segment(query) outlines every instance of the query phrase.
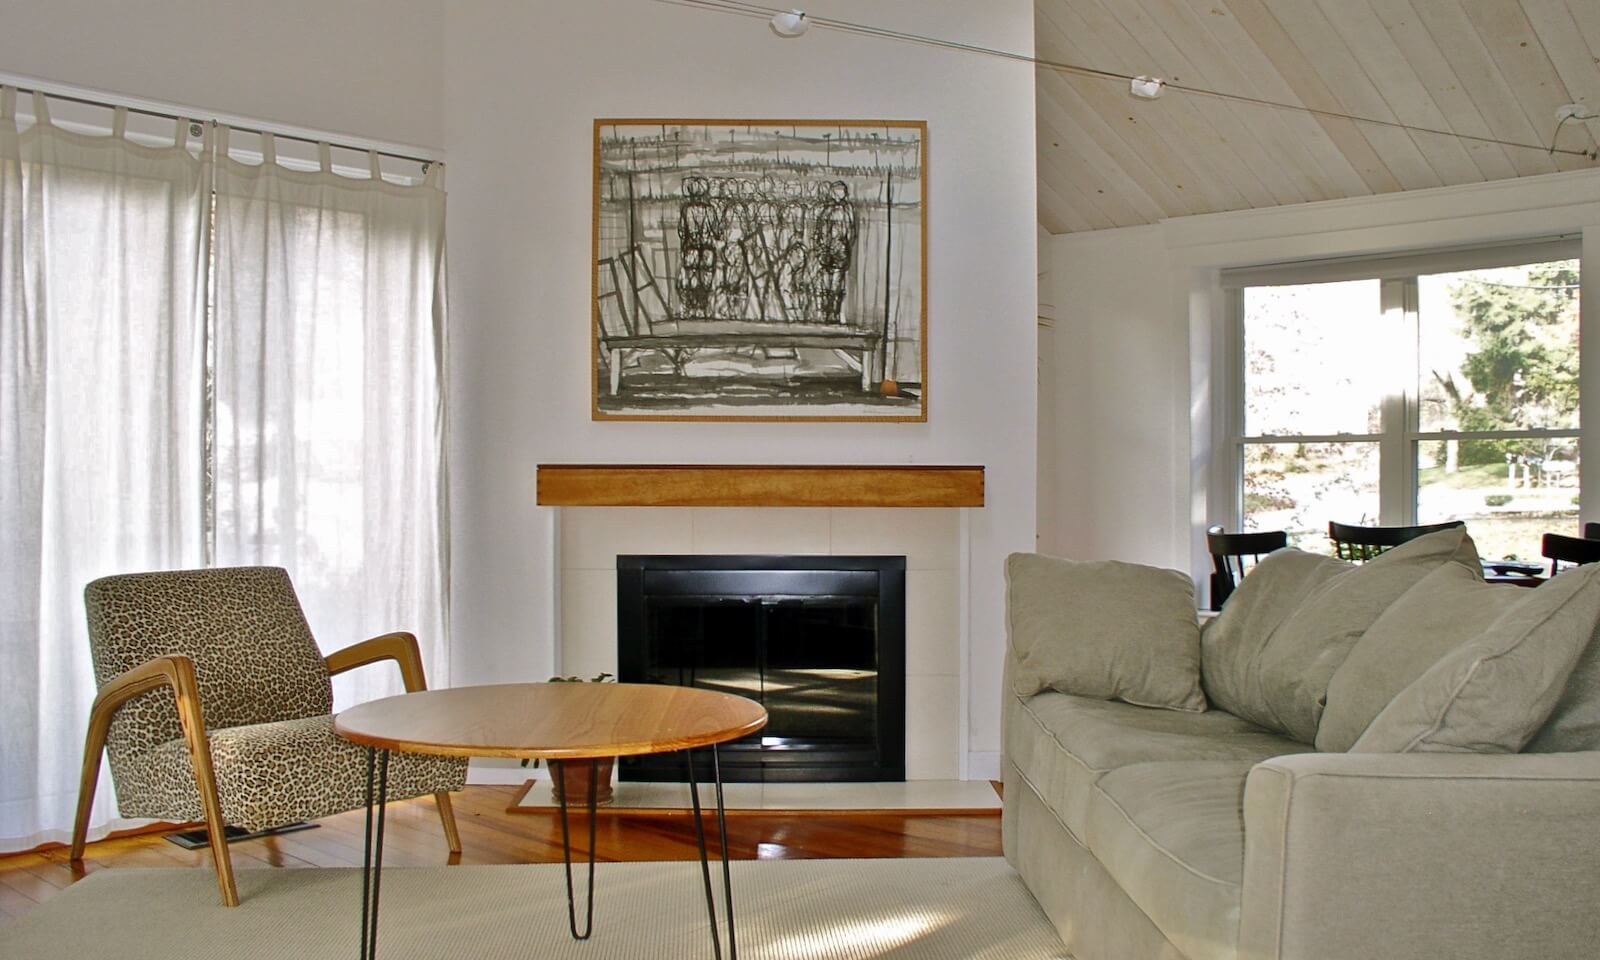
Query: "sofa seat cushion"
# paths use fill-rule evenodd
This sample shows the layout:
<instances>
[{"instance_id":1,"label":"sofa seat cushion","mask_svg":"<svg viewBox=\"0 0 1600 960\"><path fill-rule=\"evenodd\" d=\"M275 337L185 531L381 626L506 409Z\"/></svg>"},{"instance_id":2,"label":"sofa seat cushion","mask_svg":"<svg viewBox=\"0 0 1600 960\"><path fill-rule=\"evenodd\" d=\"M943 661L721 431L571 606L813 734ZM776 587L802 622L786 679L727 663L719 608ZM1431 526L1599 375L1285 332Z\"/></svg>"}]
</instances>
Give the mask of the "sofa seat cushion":
<instances>
[{"instance_id":1,"label":"sofa seat cushion","mask_svg":"<svg viewBox=\"0 0 1600 960\"><path fill-rule=\"evenodd\" d=\"M1102 776L1093 791L1087 817L1087 847L1128 896L1175 946L1192 960L1235 956L1239 923L1245 839L1243 800L1245 782L1254 762L1246 760L1203 760L1142 763L1119 768Z\"/></svg>"},{"instance_id":2,"label":"sofa seat cushion","mask_svg":"<svg viewBox=\"0 0 1600 960\"><path fill-rule=\"evenodd\" d=\"M209 740L224 822L253 832L366 807L367 749L335 734L332 714L306 718L209 730ZM113 772L119 808L123 816L200 822L204 817L185 742L181 737L137 753ZM466 759L391 751L387 783L387 799L400 800L444 790L459 790L465 783Z\"/></svg>"},{"instance_id":3,"label":"sofa seat cushion","mask_svg":"<svg viewBox=\"0 0 1600 960\"><path fill-rule=\"evenodd\" d=\"M1310 751L1311 747L1261 729L1222 710L1193 713L1149 709L1118 702L1090 699L1046 691L1030 698L1013 700L1006 728L1006 755L1069 831L1083 843L1086 810L1095 784L1105 772L1133 764L1164 760L1226 760L1253 763L1276 756Z\"/></svg>"}]
</instances>

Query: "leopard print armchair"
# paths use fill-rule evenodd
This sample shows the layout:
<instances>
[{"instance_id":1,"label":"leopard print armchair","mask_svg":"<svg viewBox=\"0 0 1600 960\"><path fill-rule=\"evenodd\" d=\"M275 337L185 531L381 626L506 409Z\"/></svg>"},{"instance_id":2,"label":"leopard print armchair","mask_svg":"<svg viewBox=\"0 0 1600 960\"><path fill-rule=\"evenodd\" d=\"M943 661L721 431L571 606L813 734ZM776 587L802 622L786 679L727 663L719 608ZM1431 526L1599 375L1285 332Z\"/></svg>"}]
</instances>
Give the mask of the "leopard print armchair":
<instances>
[{"instance_id":1,"label":"leopard print armchair","mask_svg":"<svg viewBox=\"0 0 1600 960\"><path fill-rule=\"evenodd\" d=\"M102 748L108 756L121 815L179 822L206 821L224 904L238 903L223 828L229 824L253 832L366 806L367 750L334 734L331 674L382 659L396 659L409 691L425 687L415 637L402 633L384 635L323 658L315 643L286 571L275 567L239 567L110 576L90 583L85 591L89 638L99 692L91 717L71 855L80 861ZM451 852L461 851L448 793L464 786L466 760L395 752L389 766L388 797L394 800L434 794Z\"/></svg>"}]
</instances>

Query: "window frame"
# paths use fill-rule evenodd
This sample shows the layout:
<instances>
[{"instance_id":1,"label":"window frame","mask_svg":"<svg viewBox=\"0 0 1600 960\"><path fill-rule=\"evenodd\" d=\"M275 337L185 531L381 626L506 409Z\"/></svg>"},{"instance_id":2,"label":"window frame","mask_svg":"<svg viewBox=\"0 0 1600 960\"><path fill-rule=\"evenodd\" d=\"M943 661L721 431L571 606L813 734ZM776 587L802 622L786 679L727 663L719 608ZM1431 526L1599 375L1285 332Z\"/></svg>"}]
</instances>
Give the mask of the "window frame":
<instances>
[{"instance_id":1,"label":"window frame","mask_svg":"<svg viewBox=\"0 0 1600 960\"><path fill-rule=\"evenodd\" d=\"M1564 237L1393 255L1264 265L1221 271L1226 344L1223 369L1214 400L1222 412L1222 441L1216 448L1222 462L1212 476L1226 480L1222 497L1210 497L1212 516L1229 528L1243 530L1245 452L1249 445L1280 443L1377 443L1379 462L1379 525L1411 525L1417 523L1418 490L1417 451L1421 441L1536 438L1571 439L1580 451L1577 474L1579 494L1587 487L1586 477L1600 465L1587 464L1581 455L1584 425L1600 414L1600 397L1584 387L1582 349L1579 355L1579 427L1489 431L1421 431L1416 379L1419 311L1418 276L1574 259L1584 273L1581 239ZM1244 292L1247 287L1302 285L1345 280L1379 280L1380 313L1397 319L1395 364L1405 366L1381 401L1379 431L1365 434L1246 434ZM1583 311L1579 310L1579 338L1584 339Z\"/></svg>"}]
</instances>

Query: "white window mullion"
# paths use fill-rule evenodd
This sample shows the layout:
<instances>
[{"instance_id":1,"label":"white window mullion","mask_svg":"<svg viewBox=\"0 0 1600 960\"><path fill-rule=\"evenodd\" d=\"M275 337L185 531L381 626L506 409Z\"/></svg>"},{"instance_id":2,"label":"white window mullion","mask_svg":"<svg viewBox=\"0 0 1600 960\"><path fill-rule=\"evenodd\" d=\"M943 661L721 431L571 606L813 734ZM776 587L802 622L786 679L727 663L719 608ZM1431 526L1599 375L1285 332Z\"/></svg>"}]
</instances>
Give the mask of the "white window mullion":
<instances>
[{"instance_id":1,"label":"white window mullion","mask_svg":"<svg viewBox=\"0 0 1600 960\"><path fill-rule=\"evenodd\" d=\"M1225 289L1226 349L1222 351L1224 369L1218 370L1218 404L1224 413L1217 421L1223 432L1215 449L1222 453L1213 466L1211 478L1219 494L1225 491L1226 503L1221 497L1212 499L1212 514L1231 531L1243 530L1244 516L1243 504L1245 451L1242 441L1245 429L1244 378L1245 363L1244 294L1242 288Z\"/></svg>"},{"instance_id":2,"label":"white window mullion","mask_svg":"<svg viewBox=\"0 0 1600 960\"><path fill-rule=\"evenodd\" d=\"M1600 485L1600 431L1590 427L1600 421L1600 353L1600 334L1590 337L1587 328L1593 326L1600 331L1600 324L1588 322L1590 317L1600 317L1600 226L1589 226L1583 230L1580 267L1579 358L1579 475L1579 523L1595 519L1600 515Z\"/></svg>"},{"instance_id":3,"label":"white window mullion","mask_svg":"<svg viewBox=\"0 0 1600 960\"><path fill-rule=\"evenodd\" d=\"M1416 365L1415 278L1384 279L1380 286L1381 307L1389 340L1375 350L1377 362L1386 364L1385 379L1387 386L1381 409L1381 435L1379 441L1379 486L1380 520L1384 525L1404 525L1412 523L1415 512L1415 457L1410 455L1408 435L1411 431L1408 399L1415 388L1407 379L1414 379Z\"/></svg>"}]
</instances>

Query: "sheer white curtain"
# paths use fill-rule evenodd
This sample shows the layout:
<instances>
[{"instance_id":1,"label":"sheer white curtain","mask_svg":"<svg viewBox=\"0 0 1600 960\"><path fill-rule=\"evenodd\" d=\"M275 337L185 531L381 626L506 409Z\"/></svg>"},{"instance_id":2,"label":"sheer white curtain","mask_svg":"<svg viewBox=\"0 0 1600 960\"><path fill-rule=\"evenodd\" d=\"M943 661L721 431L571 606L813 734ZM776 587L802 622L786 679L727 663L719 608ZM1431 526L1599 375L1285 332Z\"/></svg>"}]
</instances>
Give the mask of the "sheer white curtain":
<instances>
[{"instance_id":1,"label":"sheer white curtain","mask_svg":"<svg viewBox=\"0 0 1600 960\"><path fill-rule=\"evenodd\" d=\"M81 597L85 582L110 572L199 566L203 541L205 230L212 164L177 145L158 150L130 143L124 135L125 114L118 111L112 136L87 137L52 126L44 98L34 97L34 125L18 134L13 91L5 88L0 111L0 850L69 839L88 712L95 692ZM95 812L96 834L114 826L109 789L101 788Z\"/></svg>"},{"instance_id":2,"label":"sheer white curtain","mask_svg":"<svg viewBox=\"0 0 1600 960\"><path fill-rule=\"evenodd\" d=\"M408 629L418 636L431 686L446 682L443 430L444 197L436 164L421 185L401 186L383 181L374 154L365 180L334 173L326 145L320 148L321 170L291 170L276 161L273 139L267 136L260 165L219 158L216 173L214 333L214 560L219 565L270 563L289 569L315 635L325 653L387 630ZM338 706L401 690L397 672L389 665L369 667L335 680ZM227 154L227 129L222 127L221 157Z\"/></svg>"},{"instance_id":3,"label":"sheer white curtain","mask_svg":"<svg viewBox=\"0 0 1600 960\"><path fill-rule=\"evenodd\" d=\"M158 149L128 141L120 109L109 136L86 136L51 125L45 100L34 96L35 123L19 134L13 97L0 87L0 852L70 839L87 717L95 690L81 593L87 581L108 573L263 562L288 567L319 643L327 652L385 631L416 632L433 686L447 682L445 493L443 464L444 198L438 166L417 186L383 181L373 155L368 177L335 175L323 145L320 170L290 170L278 162L268 136L261 165L229 160L225 143L185 144L188 121L176 124L180 143ZM335 682L339 705L401 690L396 669L372 666ZM91 837L118 828L108 781L98 790Z\"/></svg>"}]
</instances>

